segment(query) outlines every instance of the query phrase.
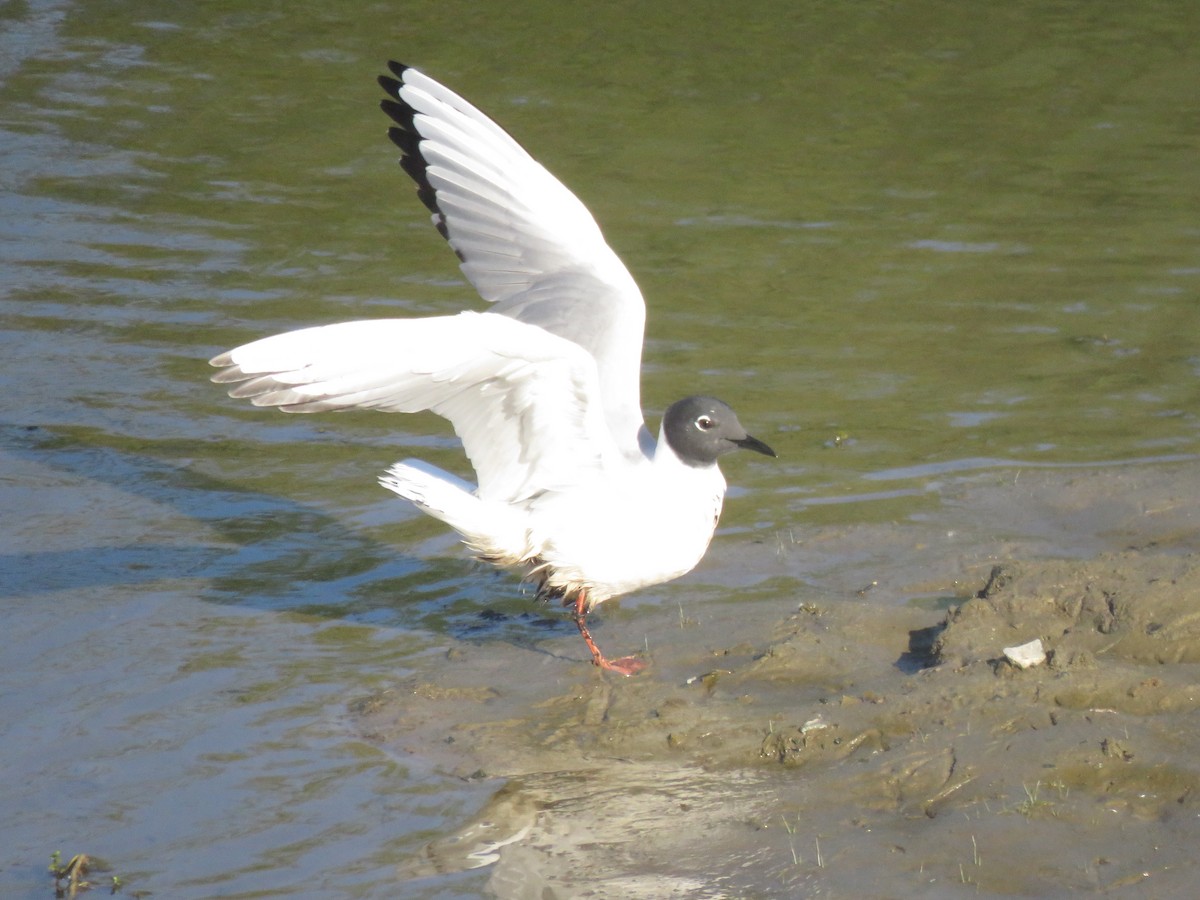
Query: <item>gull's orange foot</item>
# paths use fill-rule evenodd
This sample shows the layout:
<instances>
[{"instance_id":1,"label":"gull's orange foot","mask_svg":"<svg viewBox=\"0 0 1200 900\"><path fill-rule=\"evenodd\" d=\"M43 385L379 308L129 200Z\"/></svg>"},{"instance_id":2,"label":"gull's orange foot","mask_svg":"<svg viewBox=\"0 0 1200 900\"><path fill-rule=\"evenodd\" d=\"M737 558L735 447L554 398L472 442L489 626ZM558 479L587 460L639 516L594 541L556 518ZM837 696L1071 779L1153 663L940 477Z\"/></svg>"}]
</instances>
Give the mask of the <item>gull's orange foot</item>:
<instances>
[{"instance_id":1,"label":"gull's orange foot","mask_svg":"<svg viewBox=\"0 0 1200 900\"><path fill-rule=\"evenodd\" d=\"M633 656L628 656L613 660L599 657L594 660L595 664L602 668L615 672L627 677L632 675L646 668L647 663Z\"/></svg>"}]
</instances>

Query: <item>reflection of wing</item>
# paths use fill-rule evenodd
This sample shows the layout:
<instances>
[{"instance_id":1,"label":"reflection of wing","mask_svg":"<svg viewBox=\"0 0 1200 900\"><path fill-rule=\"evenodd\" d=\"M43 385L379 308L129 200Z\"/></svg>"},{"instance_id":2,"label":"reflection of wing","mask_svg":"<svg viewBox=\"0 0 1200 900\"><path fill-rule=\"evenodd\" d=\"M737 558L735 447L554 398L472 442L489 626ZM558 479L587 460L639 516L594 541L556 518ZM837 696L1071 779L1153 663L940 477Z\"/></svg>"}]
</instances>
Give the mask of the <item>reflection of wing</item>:
<instances>
[{"instance_id":1,"label":"reflection of wing","mask_svg":"<svg viewBox=\"0 0 1200 900\"><path fill-rule=\"evenodd\" d=\"M645 310L641 294L626 268L605 242L597 224L583 204L503 130L472 105L419 71L391 62L396 78L380 77L380 83L390 96L381 106L397 124L388 133L403 153L401 164L418 185L418 195L433 213L434 223L462 260L461 269L484 299L497 304L492 310L539 327L579 344L595 358L605 415L621 450L633 454L644 427L640 405L639 377Z\"/></svg>"},{"instance_id":2,"label":"reflection of wing","mask_svg":"<svg viewBox=\"0 0 1200 900\"><path fill-rule=\"evenodd\" d=\"M542 490L574 485L600 471L618 452L595 399L598 390L593 359L575 344L533 326L491 313L466 312L455 316L350 322L301 330L263 339L224 353L210 361L223 369L212 380L231 385L230 395L293 413L358 408L398 412L432 411L451 421L477 474L481 498L516 502Z\"/></svg>"},{"instance_id":3,"label":"reflection of wing","mask_svg":"<svg viewBox=\"0 0 1200 900\"><path fill-rule=\"evenodd\" d=\"M402 881L470 870L493 864L499 860L502 849L524 839L531 831L545 802L532 797L517 780L502 787L469 822L451 834L437 839L426 845L419 856L407 859L398 866L398 873Z\"/></svg>"}]
</instances>

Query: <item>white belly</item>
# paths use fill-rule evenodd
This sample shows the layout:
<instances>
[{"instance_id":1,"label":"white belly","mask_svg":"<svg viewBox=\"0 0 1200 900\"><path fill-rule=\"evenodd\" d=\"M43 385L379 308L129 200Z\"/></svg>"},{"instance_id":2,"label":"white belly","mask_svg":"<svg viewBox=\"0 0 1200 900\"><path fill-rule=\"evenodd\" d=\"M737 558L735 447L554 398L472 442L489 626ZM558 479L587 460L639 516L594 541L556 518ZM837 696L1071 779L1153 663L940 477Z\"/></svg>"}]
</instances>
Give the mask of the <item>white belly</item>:
<instances>
[{"instance_id":1,"label":"white belly","mask_svg":"<svg viewBox=\"0 0 1200 900\"><path fill-rule=\"evenodd\" d=\"M680 482L671 479L666 486L651 478L631 484L626 490L598 489L587 493L553 496L531 513L533 543L540 548L538 555L549 567L547 584L570 591L584 588L592 604L647 586L677 578L694 568L707 550L721 511L725 482L714 466Z\"/></svg>"}]
</instances>

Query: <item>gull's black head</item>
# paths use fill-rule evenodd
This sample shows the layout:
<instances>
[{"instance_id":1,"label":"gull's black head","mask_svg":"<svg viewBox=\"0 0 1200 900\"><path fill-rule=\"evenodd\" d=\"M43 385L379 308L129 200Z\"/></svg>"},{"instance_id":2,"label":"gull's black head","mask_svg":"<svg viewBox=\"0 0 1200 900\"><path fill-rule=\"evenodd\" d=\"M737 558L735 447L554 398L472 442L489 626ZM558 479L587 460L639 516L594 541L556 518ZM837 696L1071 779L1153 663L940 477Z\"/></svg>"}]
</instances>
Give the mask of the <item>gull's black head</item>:
<instances>
[{"instance_id":1,"label":"gull's black head","mask_svg":"<svg viewBox=\"0 0 1200 900\"><path fill-rule=\"evenodd\" d=\"M686 464L696 467L704 467L714 464L721 455L737 449L748 449L773 457L776 453L763 442L749 435L742 426L733 410L721 400L705 396L691 396L675 402L664 413L662 428L665 439L676 455Z\"/></svg>"}]
</instances>

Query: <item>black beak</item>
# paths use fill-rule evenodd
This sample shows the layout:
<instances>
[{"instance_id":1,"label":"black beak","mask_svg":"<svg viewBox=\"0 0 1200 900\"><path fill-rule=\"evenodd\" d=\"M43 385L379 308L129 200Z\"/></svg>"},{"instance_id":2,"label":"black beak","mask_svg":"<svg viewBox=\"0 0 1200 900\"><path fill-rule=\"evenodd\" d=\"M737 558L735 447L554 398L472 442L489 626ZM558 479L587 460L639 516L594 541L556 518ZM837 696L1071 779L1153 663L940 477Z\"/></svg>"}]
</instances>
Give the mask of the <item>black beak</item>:
<instances>
[{"instance_id":1,"label":"black beak","mask_svg":"<svg viewBox=\"0 0 1200 900\"><path fill-rule=\"evenodd\" d=\"M768 456L777 458L777 454L767 444L752 436L748 435L742 439L733 441L739 448L744 449L751 450Z\"/></svg>"}]
</instances>

